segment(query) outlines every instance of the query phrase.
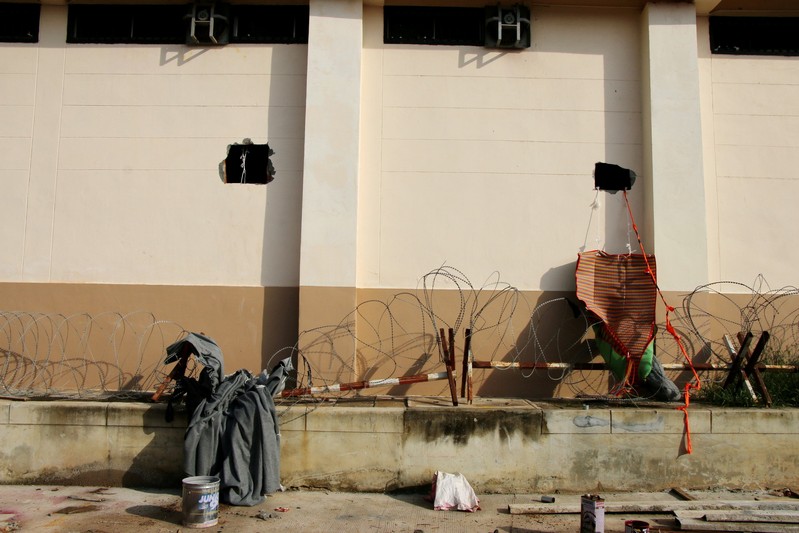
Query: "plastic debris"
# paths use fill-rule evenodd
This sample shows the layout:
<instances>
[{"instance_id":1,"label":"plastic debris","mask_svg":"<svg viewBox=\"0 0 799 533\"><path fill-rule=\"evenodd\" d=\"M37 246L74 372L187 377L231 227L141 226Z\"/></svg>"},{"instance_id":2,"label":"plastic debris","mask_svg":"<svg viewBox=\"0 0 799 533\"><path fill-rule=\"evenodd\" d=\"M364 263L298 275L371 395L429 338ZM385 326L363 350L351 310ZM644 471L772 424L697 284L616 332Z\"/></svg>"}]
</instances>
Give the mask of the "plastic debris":
<instances>
[{"instance_id":1,"label":"plastic debris","mask_svg":"<svg viewBox=\"0 0 799 533\"><path fill-rule=\"evenodd\" d=\"M453 474L437 471L434 475L430 498L432 499L435 510L456 510L472 512L480 509L479 504L479 500L474 491L464 476L461 473Z\"/></svg>"}]
</instances>

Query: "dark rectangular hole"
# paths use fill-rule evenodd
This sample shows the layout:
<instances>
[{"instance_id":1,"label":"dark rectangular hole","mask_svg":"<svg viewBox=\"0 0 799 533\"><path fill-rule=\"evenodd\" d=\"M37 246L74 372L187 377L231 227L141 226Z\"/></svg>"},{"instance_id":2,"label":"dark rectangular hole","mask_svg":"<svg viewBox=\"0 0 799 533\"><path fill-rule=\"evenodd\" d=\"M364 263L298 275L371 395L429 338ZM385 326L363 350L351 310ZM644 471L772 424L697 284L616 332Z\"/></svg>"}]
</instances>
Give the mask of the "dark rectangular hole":
<instances>
[{"instance_id":1,"label":"dark rectangular hole","mask_svg":"<svg viewBox=\"0 0 799 533\"><path fill-rule=\"evenodd\" d=\"M234 7L234 16L232 42L247 43L308 43L308 32L309 10L308 6L278 6L256 5L239 5Z\"/></svg>"},{"instance_id":2,"label":"dark rectangular hole","mask_svg":"<svg viewBox=\"0 0 799 533\"><path fill-rule=\"evenodd\" d=\"M67 43L107 43L176 44L185 43L187 29L190 22L187 16L191 11L192 4L141 5L105 4L74 4L69 6ZM232 21L233 32L229 42L248 43L308 43L309 6L261 5L231 5L220 3L216 7ZM218 19L217 24L225 23Z\"/></svg>"},{"instance_id":3,"label":"dark rectangular hole","mask_svg":"<svg viewBox=\"0 0 799 533\"><path fill-rule=\"evenodd\" d=\"M484 41L484 8L397 6L385 6L384 11L384 43L391 44L466 45L481 46Z\"/></svg>"},{"instance_id":4,"label":"dark rectangular hole","mask_svg":"<svg viewBox=\"0 0 799 533\"><path fill-rule=\"evenodd\" d=\"M225 162L225 183L234 183L266 184L272 181L274 172L270 159L271 151L268 144L233 144L228 146L228 152Z\"/></svg>"},{"instance_id":5,"label":"dark rectangular hole","mask_svg":"<svg viewBox=\"0 0 799 533\"><path fill-rule=\"evenodd\" d=\"M758 17L736 16L711 16L709 20L710 45L712 54L750 55L770 55L793 56L799 55L799 17Z\"/></svg>"},{"instance_id":6,"label":"dark rectangular hole","mask_svg":"<svg viewBox=\"0 0 799 533\"><path fill-rule=\"evenodd\" d=\"M14 42L33 43L38 42L39 32L40 4L0 3L0 42Z\"/></svg>"}]
</instances>

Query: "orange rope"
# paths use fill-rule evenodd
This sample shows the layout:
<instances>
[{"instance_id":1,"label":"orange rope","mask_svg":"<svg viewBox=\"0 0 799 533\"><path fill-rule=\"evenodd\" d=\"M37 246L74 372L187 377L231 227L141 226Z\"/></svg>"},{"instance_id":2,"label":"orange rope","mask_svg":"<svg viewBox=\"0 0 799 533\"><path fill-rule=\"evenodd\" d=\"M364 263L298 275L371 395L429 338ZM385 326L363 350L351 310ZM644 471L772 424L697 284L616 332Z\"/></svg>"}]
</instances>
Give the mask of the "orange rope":
<instances>
[{"instance_id":1,"label":"orange rope","mask_svg":"<svg viewBox=\"0 0 799 533\"><path fill-rule=\"evenodd\" d=\"M688 408L690 404L690 392L692 388L697 391L701 390L701 381L692 364L691 359L685 349L680 336L671 323L670 318L670 313L676 309L669 305L664 296L657 283L656 277L649 264L632 211L626 189L623 193L627 208L628 213L642 254L647 267L647 272L650 276L661 299L666 309L666 330L672 335L689 366L693 375L695 381L686 383L685 388L684 401L684 405L676 409L683 411L686 439L686 453L692 454L692 447L690 429L688 414Z\"/></svg>"}]
</instances>

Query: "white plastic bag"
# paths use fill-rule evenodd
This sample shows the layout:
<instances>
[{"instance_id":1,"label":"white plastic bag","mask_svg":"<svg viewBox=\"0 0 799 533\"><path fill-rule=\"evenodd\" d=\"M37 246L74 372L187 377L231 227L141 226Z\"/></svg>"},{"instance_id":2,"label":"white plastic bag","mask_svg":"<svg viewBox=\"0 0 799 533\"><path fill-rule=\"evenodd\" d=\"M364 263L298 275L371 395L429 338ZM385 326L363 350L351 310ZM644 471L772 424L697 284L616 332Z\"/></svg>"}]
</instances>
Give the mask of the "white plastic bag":
<instances>
[{"instance_id":1,"label":"white plastic bag","mask_svg":"<svg viewBox=\"0 0 799 533\"><path fill-rule=\"evenodd\" d=\"M436 471L433 478L433 482L431 494L435 510L449 510L456 509L462 511L473 512L480 509L479 504L479 500L474 491L464 476L460 473L454 474Z\"/></svg>"}]
</instances>

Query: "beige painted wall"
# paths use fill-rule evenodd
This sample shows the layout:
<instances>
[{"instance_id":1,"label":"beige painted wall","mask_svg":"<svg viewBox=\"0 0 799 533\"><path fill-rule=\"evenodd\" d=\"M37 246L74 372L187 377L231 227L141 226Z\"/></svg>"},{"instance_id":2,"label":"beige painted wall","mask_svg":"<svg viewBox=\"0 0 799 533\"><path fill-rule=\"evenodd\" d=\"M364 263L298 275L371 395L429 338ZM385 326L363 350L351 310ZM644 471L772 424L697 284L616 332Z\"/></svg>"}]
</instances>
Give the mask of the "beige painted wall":
<instances>
[{"instance_id":1,"label":"beige painted wall","mask_svg":"<svg viewBox=\"0 0 799 533\"><path fill-rule=\"evenodd\" d=\"M641 13L636 9L589 9L534 6L532 48L516 52L467 47L382 45L382 8L368 6L364 12L363 123L360 203L364 213L359 228L359 287L415 287L420 276L444 263L463 270L472 279L481 282L496 271L522 289L565 289L573 285L571 267L590 232L589 248L606 244L612 249L626 244L626 218L621 204L613 199L595 213L590 207L594 199L592 171L596 161L608 161L640 170L642 162L639 35Z\"/></svg>"},{"instance_id":2,"label":"beige painted wall","mask_svg":"<svg viewBox=\"0 0 799 533\"><path fill-rule=\"evenodd\" d=\"M705 138L706 180L716 193L715 197L709 197L707 210L709 226L715 229L710 238L711 262L716 265L710 279L735 281L751 284L760 273L774 289L787 285L795 286L797 253L793 247L794 201L799 193L799 105L795 96L799 87L799 59L790 57L710 55L707 17L697 20L703 83L703 126Z\"/></svg>"},{"instance_id":3,"label":"beige painted wall","mask_svg":"<svg viewBox=\"0 0 799 533\"><path fill-rule=\"evenodd\" d=\"M4 122L1 129L3 190L0 239L7 256L0 266L3 280L122 283L296 286L299 282L300 203L303 160L306 46L229 46L213 50L176 46L104 46L63 44L66 7L44 5L39 45L5 44L0 47ZM641 22L639 8L603 9L535 6L533 47L507 53L479 48L383 45L381 7L364 6L358 200L357 287L414 287L423 274L445 262L482 281L494 270L524 290L569 289L571 265L580 246L620 248L627 242L623 206L613 196L600 197L601 207L593 211L590 171L595 160L615 161L638 170L642 165L639 37ZM698 25L711 278L749 282L761 271L775 287L791 283L791 250L787 245L794 163L799 150L790 90L798 82L795 58L709 56L706 17ZM215 170L228 144L246 137L273 143L279 178L268 186L223 186ZM778 207L766 216L757 208L767 200ZM637 211L646 211L643 199L632 195Z\"/></svg>"},{"instance_id":4,"label":"beige painted wall","mask_svg":"<svg viewBox=\"0 0 799 533\"><path fill-rule=\"evenodd\" d=\"M9 118L2 126L3 163L2 227L0 243L7 257L0 265L0 278L5 280L121 283L296 286L298 282L300 206L304 128L304 95L307 47L303 45L226 46L218 48L130 45L65 45L67 7L44 5L42 11L39 45L3 45L0 49L4 112ZM223 184L217 171L229 145L246 138L273 146L277 179L267 186Z\"/></svg>"},{"instance_id":5,"label":"beige painted wall","mask_svg":"<svg viewBox=\"0 0 799 533\"><path fill-rule=\"evenodd\" d=\"M36 100L36 72L38 51L35 45L16 45L2 44L0 48L0 102L3 118L0 122L0 165L0 181L4 193L0 197L0 238L5 257L0 263L0 275L5 279L21 276L22 259L25 242L26 212L29 178L31 171L31 157L34 109Z\"/></svg>"}]
</instances>

